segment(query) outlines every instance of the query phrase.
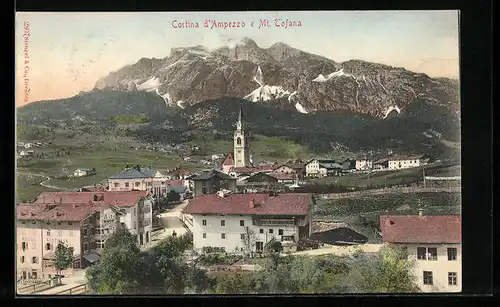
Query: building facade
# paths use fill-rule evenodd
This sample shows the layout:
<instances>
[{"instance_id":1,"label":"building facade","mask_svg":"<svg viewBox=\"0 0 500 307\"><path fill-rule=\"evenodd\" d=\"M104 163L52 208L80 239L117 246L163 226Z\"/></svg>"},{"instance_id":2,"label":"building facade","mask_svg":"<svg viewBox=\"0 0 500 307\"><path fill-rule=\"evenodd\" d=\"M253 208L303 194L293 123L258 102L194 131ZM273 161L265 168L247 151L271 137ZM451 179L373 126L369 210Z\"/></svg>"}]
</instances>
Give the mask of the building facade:
<instances>
[{"instance_id":1,"label":"building facade","mask_svg":"<svg viewBox=\"0 0 500 307\"><path fill-rule=\"evenodd\" d=\"M308 237L312 230L312 194L289 194L279 194L274 196L267 194L242 194L220 195L205 195L192 199L182 213L189 215L192 223L193 241L195 249L206 252L215 251L240 254L249 253L263 253L270 242L277 241L281 242L285 250L294 250L299 239Z\"/></svg>"},{"instance_id":2,"label":"building facade","mask_svg":"<svg viewBox=\"0 0 500 307\"><path fill-rule=\"evenodd\" d=\"M84 268L93 262L92 259L98 259L98 253L96 243L99 239L96 230L102 228L103 224L100 223L100 217L104 214L108 215L115 210L107 206L101 205L78 204L20 204L16 206L16 268L18 280L32 280L49 279L55 276L57 272L53 265L55 258L55 252L59 242L74 249L74 258L73 263L63 274L70 275L76 269ZM115 229L120 225L116 214L106 222L105 227Z\"/></svg>"},{"instance_id":3,"label":"building facade","mask_svg":"<svg viewBox=\"0 0 500 307\"><path fill-rule=\"evenodd\" d=\"M250 157L249 144L248 135L245 130L245 126L242 109L241 107L238 116L238 120L236 124L236 129L234 133L234 167L246 167L251 166Z\"/></svg>"},{"instance_id":4,"label":"building facade","mask_svg":"<svg viewBox=\"0 0 500 307\"><path fill-rule=\"evenodd\" d=\"M415 261L416 265L413 272L417 279L418 285L422 292L461 292L462 286L462 261L461 238L461 216L380 216L380 222L381 232L384 243L396 246L404 249L409 259Z\"/></svg>"},{"instance_id":5,"label":"building facade","mask_svg":"<svg viewBox=\"0 0 500 307\"><path fill-rule=\"evenodd\" d=\"M191 178L194 183L193 193L195 197L205 194L214 194L221 190L225 190L236 191L236 178L230 176L220 172L213 170L209 171L202 172L198 175Z\"/></svg>"},{"instance_id":6,"label":"building facade","mask_svg":"<svg viewBox=\"0 0 500 307\"><path fill-rule=\"evenodd\" d=\"M166 183L171 177L164 175L158 171L149 168L135 167L128 168L108 178L108 187L109 191L149 191L153 196L162 197L168 194L168 187Z\"/></svg>"},{"instance_id":7,"label":"building facade","mask_svg":"<svg viewBox=\"0 0 500 307\"><path fill-rule=\"evenodd\" d=\"M322 177L339 175L342 170L342 165L338 164L334 160L320 159L313 159L306 163L305 165L306 177Z\"/></svg>"},{"instance_id":8,"label":"building facade","mask_svg":"<svg viewBox=\"0 0 500 307\"><path fill-rule=\"evenodd\" d=\"M137 241L140 246L145 245L151 241L152 223L152 212L154 201L151 197L149 191L125 191L121 192L111 191L106 191L102 192L49 192L41 193L37 198L34 203L39 204L55 203L64 204L68 204L81 203L91 205L110 205L120 211L120 223L129 230L129 232L137 236Z\"/></svg>"},{"instance_id":9,"label":"building facade","mask_svg":"<svg viewBox=\"0 0 500 307\"><path fill-rule=\"evenodd\" d=\"M373 168L373 161L368 159L357 159L355 162L355 169L358 170L369 170Z\"/></svg>"},{"instance_id":10,"label":"building facade","mask_svg":"<svg viewBox=\"0 0 500 307\"><path fill-rule=\"evenodd\" d=\"M409 168L418 167L421 165L419 157L389 157L388 160L388 169L391 170L405 169Z\"/></svg>"}]
</instances>

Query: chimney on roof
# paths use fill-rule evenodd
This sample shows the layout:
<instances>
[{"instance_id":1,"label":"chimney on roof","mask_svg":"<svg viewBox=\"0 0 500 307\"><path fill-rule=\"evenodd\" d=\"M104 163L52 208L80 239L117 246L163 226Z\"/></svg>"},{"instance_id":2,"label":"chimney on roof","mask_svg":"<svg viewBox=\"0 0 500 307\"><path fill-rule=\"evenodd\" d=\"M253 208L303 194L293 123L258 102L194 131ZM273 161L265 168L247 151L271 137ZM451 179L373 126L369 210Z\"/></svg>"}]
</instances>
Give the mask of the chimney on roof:
<instances>
[{"instance_id":1,"label":"chimney on roof","mask_svg":"<svg viewBox=\"0 0 500 307\"><path fill-rule=\"evenodd\" d=\"M419 216L423 216L423 213L424 209L422 208L418 208L418 214Z\"/></svg>"}]
</instances>

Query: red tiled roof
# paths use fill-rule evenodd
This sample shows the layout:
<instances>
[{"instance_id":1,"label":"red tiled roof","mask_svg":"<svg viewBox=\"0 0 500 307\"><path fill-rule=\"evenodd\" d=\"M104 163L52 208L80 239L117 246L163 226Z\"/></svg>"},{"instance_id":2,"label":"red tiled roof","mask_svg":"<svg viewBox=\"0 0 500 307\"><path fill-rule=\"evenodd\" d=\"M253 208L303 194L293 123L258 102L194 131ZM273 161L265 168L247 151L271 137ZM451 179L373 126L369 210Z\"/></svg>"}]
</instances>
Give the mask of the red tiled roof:
<instances>
[{"instance_id":1,"label":"red tiled roof","mask_svg":"<svg viewBox=\"0 0 500 307\"><path fill-rule=\"evenodd\" d=\"M215 194L207 194L196 197L190 200L188 205L184 208L183 212L190 214L220 214L237 215L241 214L250 215L307 215L312 198L312 194L300 193L295 193L279 194L275 196L271 196L268 194L247 193L249 194L232 194L222 197ZM251 202L258 204L252 208Z\"/></svg>"},{"instance_id":2,"label":"red tiled roof","mask_svg":"<svg viewBox=\"0 0 500 307\"><path fill-rule=\"evenodd\" d=\"M106 188L102 186L90 186L88 187L83 187L82 189L86 190L81 192L101 192L106 191Z\"/></svg>"},{"instance_id":3,"label":"red tiled roof","mask_svg":"<svg viewBox=\"0 0 500 307\"><path fill-rule=\"evenodd\" d=\"M231 153L229 153L224 160L222 164L222 165L231 166L229 165L234 165L234 160Z\"/></svg>"},{"instance_id":4,"label":"red tiled roof","mask_svg":"<svg viewBox=\"0 0 500 307\"><path fill-rule=\"evenodd\" d=\"M134 206L142 197L146 197L149 193L148 191L107 191L103 192L42 192L37 198L34 203L70 203L68 204L78 203L111 204L111 205L127 207L130 206ZM103 196L103 200L94 201L94 195Z\"/></svg>"},{"instance_id":5,"label":"red tiled roof","mask_svg":"<svg viewBox=\"0 0 500 307\"><path fill-rule=\"evenodd\" d=\"M255 167L257 170L262 171L271 171L275 169L276 169L277 165L272 165L268 164L270 165L262 165Z\"/></svg>"},{"instance_id":6,"label":"red tiled roof","mask_svg":"<svg viewBox=\"0 0 500 307\"><path fill-rule=\"evenodd\" d=\"M268 173L268 175L273 177L279 180L293 180L297 177L296 176L295 174L279 173Z\"/></svg>"},{"instance_id":7,"label":"red tiled roof","mask_svg":"<svg viewBox=\"0 0 500 307\"><path fill-rule=\"evenodd\" d=\"M87 203L77 204L40 204L34 203L32 204L18 204L16 207L16 216L17 220L37 220L60 221L72 221L79 222L83 220L94 213L99 212L109 207L109 205L101 204L91 204Z\"/></svg>"},{"instance_id":8,"label":"red tiled roof","mask_svg":"<svg viewBox=\"0 0 500 307\"><path fill-rule=\"evenodd\" d=\"M183 180L168 180L164 183L168 186L183 186Z\"/></svg>"},{"instance_id":9,"label":"red tiled roof","mask_svg":"<svg viewBox=\"0 0 500 307\"><path fill-rule=\"evenodd\" d=\"M380 216L380 226L384 242L393 243L461 243L461 216Z\"/></svg>"}]
</instances>

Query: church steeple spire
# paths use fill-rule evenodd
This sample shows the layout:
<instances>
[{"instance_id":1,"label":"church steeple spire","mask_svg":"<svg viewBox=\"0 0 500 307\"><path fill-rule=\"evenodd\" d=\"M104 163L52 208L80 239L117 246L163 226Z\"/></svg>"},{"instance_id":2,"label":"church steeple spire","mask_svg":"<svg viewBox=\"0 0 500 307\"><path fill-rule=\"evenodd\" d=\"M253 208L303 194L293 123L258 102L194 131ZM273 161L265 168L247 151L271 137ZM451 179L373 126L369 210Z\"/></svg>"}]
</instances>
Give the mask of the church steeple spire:
<instances>
[{"instance_id":1,"label":"church steeple spire","mask_svg":"<svg viewBox=\"0 0 500 307\"><path fill-rule=\"evenodd\" d=\"M240 108L236 125L236 129L234 133L234 157L235 167L247 167L251 165L250 158L248 138L247 132L245 130L244 122L245 120L242 107L240 104Z\"/></svg>"},{"instance_id":2,"label":"church steeple spire","mask_svg":"<svg viewBox=\"0 0 500 307\"><path fill-rule=\"evenodd\" d=\"M237 130L239 130L243 129L243 126L244 118L242 106L240 104L240 107L238 117L237 126Z\"/></svg>"}]
</instances>

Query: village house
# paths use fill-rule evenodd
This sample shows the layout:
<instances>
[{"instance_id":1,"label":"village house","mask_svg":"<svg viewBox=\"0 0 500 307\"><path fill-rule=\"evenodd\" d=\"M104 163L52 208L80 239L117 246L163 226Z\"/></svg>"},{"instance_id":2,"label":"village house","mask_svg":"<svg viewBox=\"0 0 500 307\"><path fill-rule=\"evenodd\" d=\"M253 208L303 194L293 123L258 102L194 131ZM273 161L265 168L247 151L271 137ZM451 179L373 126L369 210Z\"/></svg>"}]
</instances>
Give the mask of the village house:
<instances>
[{"instance_id":1,"label":"village house","mask_svg":"<svg viewBox=\"0 0 500 307\"><path fill-rule=\"evenodd\" d=\"M73 175L75 177L83 177L93 175L95 174L95 169L82 168L78 168L74 170Z\"/></svg>"},{"instance_id":2,"label":"village house","mask_svg":"<svg viewBox=\"0 0 500 307\"><path fill-rule=\"evenodd\" d=\"M342 172L344 173L348 173L354 171L356 167L356 162L354 159L350 159L348 158L344 160L343 160L341 164L342 168Z\"/></svg>"},{"instance_id":3,"label":"village house","mask_svg":"<svg viewBox=\"0 0 500 307\"><path fill-rule=\"evenodd\" d=\"M331 159L313 159L305 164L306 176L309 177L320 177L335 176L340 174L343 166Z\"/></svg>"},{"instance_id":4,"label":"village house","mask_svg":"<svg viewBox=\"0 0 500 307\"><path fill-rule=\"evenodd\" d=\"M229 174L230 170L234 167L234 160L231 152L228 154L227 154L222 163L221 167L221 171L226 174Z\"/></svg>"},{"instance_id":5,"label":"village house","mask_svg":"<svg viewBox=\"0 0 500 307\"><path fill-rule=\"evenodd\" d=\"M419 216L380 216L380 226L382 238L384 243L393 245L404 249L409 258L416 261L415 274L418 280L418 284L422 292L461 292L462 286L462 279L461 275L462 269L461 230L461 216L422 216L422 209L419 209Z\"/></svg>"},{"instance_id":6,"label":"village house","mask_svg":"<svg viewBox=\"0 0 500 307\"><path fill-rule=\"evenodd\" d=\"M360 158L355 160L355 168L357 171L370 170L373 168L373 163L372 159L364 158Z\"/></svg>"},{"instance_id":7,"label":"village house","mask_svg":"<svg viewBox=\"0 0 500 307\"><path fill-rule=\"evenodd\" d=\"M193 193L195 197L205 194L213 194L223 189L231 191L236 191L236 178L230 176L215 170L210 171L205 171L191 178L194 183L194 188Z\"/></svg>"},{"instance_id":8,"label":"village house","mask_svg":"<svg viewBox=\"0 0 500 307\"><path fill-rule=\"evenodd\" d=\"M34 150L22 150L21 152L20 150L19 156L23 157L27 157L34 156L35 153Z\"/></svg>"},{"instance_id":9,"label":"village house","mask_svg":"<svg viewBox=\"0 0 500 307\"><path fill-rule=\"evenodd\" d=\"M421 155L408 156L400 155L393 155L388 157L387 156L388 161L387 168L390 170L406 169L409 168L418 167L423 164L420 159Z\"/></svg>"},{"instance_id":10,"label":"village house","mask_svg":"<svg viewBox=\"0 0 500 307\"><path fill-rule=\"evenodd\" d=\"M300 179L301 178L306 176L305 163L299 160L298 161L296 160L297 161L286 162L288 163L284 164L273 170L274 173L294 173L298 175Z\"/></svg>"},{"instance_id":11,"label":"village house","mask_svg":"<svg viewBox=\"0 0 500 307\"><path fill-rule=\"evenodd\" d=\"M189 180L187 179L197 174L194 171L187 169L176 168L168 172L169 181L170 180Z\"/></svg>"},{"instance_id":12,"label":"village house","mask_svg":"<svg viewBox=\"0 0 500 307\"><path fill-rule=\"evenodd\" d=\"M168 192L166 181L171 179L170 177L165 175L154 169L135 166L126 169L108 178L108 186L110 191L149 191L156 198L165 196Z\"/></svg>"},{"instance_id":13,"label":"village house","mask_svg":"<svg viewBox=\"0 0 500 307\"><path fill-rule=\"evenodd\" d=\"M148 191L125 191L123 192L109 191L103 192L45 192L40 194L35 200L34 204L45 204L50 203L69 204L80 203L100 205L110 205L120 209L121 214L120 221L131 233L137 237L137 242L141 247L151 241L152 223L152 210L154 203Z\"/></svg>"},{"instance_id":14,"label":"village house","mask_svg":"<svg viewBox=\"0 0 500 307\"><path fill-rule=\"evenodd\" d=\"M61 273L65 275L71 275L74 269L84 268L98 260L100 251L103 246L101 236L108 236L120 226L119 221L121 214L120 210L111 206L103 204L73 203L65 204L53 203L45 204L17 204L16 209L16 268L18 280L47 279L54 277L57 272L54 267L55 251L59 242L73 248L74 261L70 267Z\"/></svg>"},{"instance_id":15,"label":"village house","mask_svg":"<svg viewBox=\"0 0 500 307\"><path fill-rule=\"evenodd\" d=\"M274 172L270 173L260 172L248 177L238 185L245 190L251 189L262 190L260 189L266 190L278 188L292 185L296 182L297 178L297 174L293 173L276 173Z\"/></svg>"},{"instance_id":16,"label":"village house","mask_svg":"<svg viewBox=\"0 0 500 307\"><path fill-rule=\"evenodd\" d=\"M374 170L383 170L388 169L389 165L389 159L387 158L383 158L373 161L372 168Z\"/></svg>"},{"instance_id":17,"label":"village house","mask_svg":"<svg viewBox=\"0 0 500 307\"><path fill-rule=\"evenodd\" d=\"M311 194L229 194L220 193L217 195L213 194L196 197L190 200L188 205L184 208L183 213L191 217L194 249L206 252L215 251L240 254L249 253L262 253L271 242L280 241L285 251L292 251L296 250L296 244L299 239L308 237L311 232L313 199Z\"/></svg>"}]
</instances>

